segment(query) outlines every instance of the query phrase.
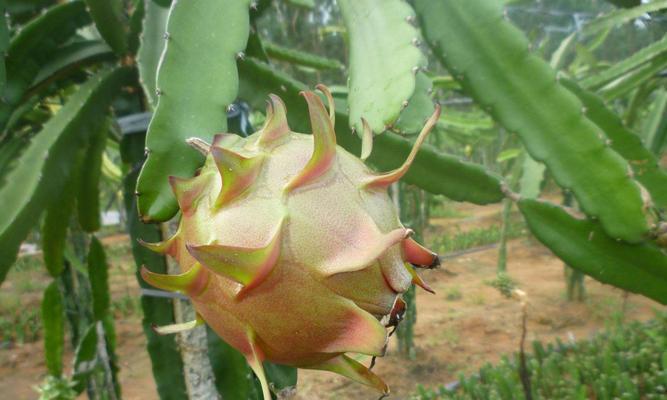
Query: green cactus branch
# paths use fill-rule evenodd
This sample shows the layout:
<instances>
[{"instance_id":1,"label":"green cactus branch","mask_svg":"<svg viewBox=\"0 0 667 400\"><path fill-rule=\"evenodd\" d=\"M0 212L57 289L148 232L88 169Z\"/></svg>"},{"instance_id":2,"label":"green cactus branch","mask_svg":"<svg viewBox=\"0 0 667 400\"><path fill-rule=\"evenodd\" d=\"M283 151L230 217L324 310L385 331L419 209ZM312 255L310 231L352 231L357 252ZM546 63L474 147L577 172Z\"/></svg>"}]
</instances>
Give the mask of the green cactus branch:
<instances>
[{"instance_id":1,"label":"green cactus branch","mask_svg":"<svg viewBox=\"0 0 667 400\"><path fill-rule=\"evenodd\" d=\"M118 56L122 56L126 53L128 46L128 32L126 31L127 23L123 8L125 3L120 0L84 0L88 8L90 14L101 36L105 40Z\"/></svg>"},{"instance_id":2,"label":"green cactus branch","mask_svg":"<svg viewBox=\"0 0 667 400\"><path fill-rule=\"evenodd\" d=\"M321 70L337 69L339 70L344 68L344 65L337 60L319 56L314 54L287 47L281 46L275 43L267 41L262 41L263 48L268 56L273 59L281 61L285 61L293 64Z\"/></svg>"},{"instance_id":3,"label":"green cactus branch","mask_svg":"<svg viewBox=\"0 0 667 400\"><path fill-rule=\"evenodd\" d=\"M0 283L3 281L9 268L14 262L20 244L39 218L40 214L53 200L53 193L59 193L71 171L74 161L70 149L84 146L90 135L97 131L104 120L100 115L104 115L114 97L133 76L132 71L126 68L118 68L110 71L103 71L93 77L76 92L56 115L49 120L29 145L14 162L14 168L4 175L5 182L22 183L18 185L5 185L0 188L0 203L14 205L0 209L0 241L4 244L0 249Z\"/></svg>"},{"instance_id":4,"label":"green cactus branch","mask_svg":"<svg viewBox=\"0 0 667 400\"><path fill-rule=\"evenodd\" d=\"M632 168L635 177L650 193L653 201L657 207L663 209L667 208L667 173L660 168L657 157L643 145L640 137L626 128L620 118L607 108L600 97L579 87L575 82L567 79L561 79L561 83L581 100L586 110L586 116L603 130L610 142L611 147L625 158Z\"/></svg>"},{"instance_id":5,"label":"green cactus branch","mask_svg":"<svg viewBox=\"0 0 667 400\"><path fill-rule=\"evenodd\" d=\"M597 74L586 77L578 82L583 87L590 90L594 90L633 70L643 64L648 62L666 52L667 52L667 34L662 39L653 43L638 51L631 56L621 61L614 64L608 68Z\"/></svg>"},{"instance_id":6,"label":"green cactus branch","mask_svg":"<svg viewBox=\"0 0 667 400\"><path fill-rule=\"evenodd\" d=\"M143 28L140 38L140 45L137 54L137 64L139 73L140 81L150 105L154 109L157 105L157 99L156 90L158 65L164 49L165 41L164 37L166 30L167 19L169 14L169 7L159 5L156 1L146 1L145 14L143 21Z\"/></svg>"},{"instance_id":7,"label":"green cactus branch","mask_svg":"<svg viewBox=\"0 0 667 400\"><path fill-rule=\"evenodd\" d=\"M642 294L663 304L667 304L667 266L667 256L655 245L648 243L634 245L614 240L603 231L598 223L573 216L560 206L529 199L523 199L518 202L519 208L526 220L529 228L534 235L568 265L602 282L636 293Z\"/></svg>"},{"instance_id":8,"label":"green cactus branch","mask_svg":"<svg viewBox=\"0 0 667 400\"><path fill-rule=\"evenodd\" d=\"M139 211L145 221L166 221L179 210L168 183L168 176L190 176L203 161L202 156L189 148L184 140L195 135L209 142L215 134L226 130L225 110L236 98L238 87L237 56L245 49L249 31L249 0L207 0L194 2L178 0L172 4L168 18L165 36L166 44L159 66L156 92L158 96L157 106L147 134L148 157L140 175L137 188Z\"/></svg>"},{"instance_id":9,"label":"green cactus branch","mask_svg":"<svg viewBox=\"0 0 667 400\"><path fill-rule=\"evenodd\" d=\"M426 39L439 59L478 103L509 131L518 135L533 158L546 164L556 181L563 187L572 190L586 214L600 219L602 226L611 236L631 242L640 242L648 236L648 223L643 210L643 201L640 187L627 173L629 167L626 161L604 143L604 135L599 128L584 116L582 103L557 82L555 73L544 61L530 53L528 42L522 33L503 18L501 5L491 0L455 0L435 3L427 0L416 0L415 5Z\"/></svg>"},{"instance_id":10,"label":"green cactus branch","mask_svg":"<svg viewBox=\"0 0 667 400\"><path fill-rule=\"evenodd\" d=\"M90 23L90 17L82 1L75 1L57 5L50 8L44 13L27 24L13 37L7 50L6 63L7 81L3 93L4 102L0 102L0 131L4 129L14 109L25 100L25 94L39 73L40 68L52 60L51 56L61 44L73 36L78 29Z\"/></svg>"},{"instance_id":11,"label":"green cactus branch","mask_svg":"<svg viewBox=\"0 0 667 400\"><path fill-rule=\"evenodd\" d=\"M395 123L402 109L408 105L416 86L416 72L425 65L426 61L419 47L420 36L418 31L411 23L414 19L414 12L406 2L398 0L339 0L339 5L343 19L349 33L350 62L349 67L349 90L348 99L350 111L349 122L358 132L362 132L361 118L366 119L373 132L379 133Z\"/></svg>"},{"instance_id":12,"label":"green cactus branch","mask_svg":"<svg viewBox=\"0 0 667 400\"><path fill-rule=\"evenodd\" d=\"M600 95L607 101L615 99L628 93L644 83L652 79L667 67L667 52L664 52L642 65L611 82L599 89Z\"/></svg>"},{"instance_id":13,"label":"green cactus branch","mask_svg":"<svg viewBox=\"0 0 667 400\"><path fill-rule=\"evenodd\" d=\"M453 156L440 153L430 145L423 145L410 169L403 179L408 183L416 185L434 194L441 194L458 201L467 201L478 204L498 203L503 197L500 178L489 172L479 165L462 161ZM305 101L297 94L302 90L307 90L306 86L266 64L250 58L238 62L241 76L240 96L258 109L264 108L268 93L275 93L285 100L290 106L288 117L292 130L306 132L310 131ZM412 146L412 141L391 133L387 133L374 138L373 152L368 162L380 170L387 171L398 167L408 155ZM361 141L351 133L347 123L347 114L337 110L337 143L353 154L360 154Z\"/></svg>"}]
</instances>

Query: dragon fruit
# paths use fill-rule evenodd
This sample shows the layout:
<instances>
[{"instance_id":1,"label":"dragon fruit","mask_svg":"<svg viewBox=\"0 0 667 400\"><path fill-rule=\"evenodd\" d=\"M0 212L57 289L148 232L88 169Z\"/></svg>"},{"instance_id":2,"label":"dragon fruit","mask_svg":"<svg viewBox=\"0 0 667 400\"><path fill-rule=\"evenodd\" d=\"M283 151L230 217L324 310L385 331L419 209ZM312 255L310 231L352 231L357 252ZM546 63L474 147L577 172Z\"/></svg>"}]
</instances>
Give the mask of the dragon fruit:
<instances>
[{"instance_id":1,"label":"dragon fruit","mask_svg":"<svg viewBox=\"0 0 667 400\"><path fill-rule=\"evenodd\" d=\"M433 268L438 264L438 256L411 239L411 230L402 226L386 188L405 174L422 143L439 116L439 108L425 125L405 163L396 170L381 174L373 173L360 159L336 145L333 99L325 86L319 88L329 100L329 114L319 96L312 92L303 92L309 111L312 135L292 132L288 126L285 107L280 98L271 94L264 128L246 139L232 134L218 134L210 145L198 139L190 139L191 143L206 155L205 165L190 179L171 177L170 182L181 211L180 225L174 236L163 242L145 245L154 250L174 257L182 269L181 275L162 275L142 269L142 277L154 287L188 294L198 314L197 321L158 328L161 333L179 332L205 322L228 343L242 353L261 382L265 399L271 398L262 366L263 360L296 367L331 371L375 388L384 394L389 392L388 386L368 368L345 354L350 352L380 357L385 353L389 327L396 326L406 306L400 296L414 283L430 291L413 267ZM366 156L372 135L368 129L363 136Z\"/></svg>"}]
</instances>

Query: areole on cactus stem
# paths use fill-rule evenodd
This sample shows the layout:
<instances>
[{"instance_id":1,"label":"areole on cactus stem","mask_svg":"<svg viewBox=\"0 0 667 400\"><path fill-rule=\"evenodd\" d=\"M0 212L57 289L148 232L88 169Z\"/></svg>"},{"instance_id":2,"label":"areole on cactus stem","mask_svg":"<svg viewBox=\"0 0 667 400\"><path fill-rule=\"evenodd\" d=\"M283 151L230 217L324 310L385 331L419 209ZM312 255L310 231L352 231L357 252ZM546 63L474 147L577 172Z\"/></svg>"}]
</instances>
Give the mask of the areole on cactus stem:
<instances>
[{"instance_id":1,"label":"areole on cactus stem","mask_svg":"<svg viewBox=\"0 0 667 400\"><path fill-rule=\"evenodd\" d=\"M217 135L210 145L198 139L191 139L192 144L206 155L205 165L191 178L170 177L170 182L181 211L180 225L175 235L161 243L144 243L148 248L174 257L181 267L181 275L161 275L142 268L142 277L154 287L188 294L198 314L196 321L156 329L161 333L179 332L205 322L227 342L243 354L261 382L265 399L271 399L262 364L263 360L303 368L332 371L374 388L384 394L389 392L388 386L366 367L345 354L352 353L381 357L385 352L389 329L400 321L405 305L400 296L414 283L432 291L413 269L438 266L438 256L410 238L412 231L402 225L386 189L406 173L418 150L439 116L439 107L426 123L405 163L396 170L380 174L374 173L357 157L337 146L334 128L334 103L327 88L319 85L329 104L329 114L320 98L313 92L302 92L309 109L312 135L292 132L288 126L285 106L279 97L270 95L265 124L261 130L247 138L225 133ZM366 157L371 145L372 135L366 132L363 146Z\"/></svg>"}]
</instances>

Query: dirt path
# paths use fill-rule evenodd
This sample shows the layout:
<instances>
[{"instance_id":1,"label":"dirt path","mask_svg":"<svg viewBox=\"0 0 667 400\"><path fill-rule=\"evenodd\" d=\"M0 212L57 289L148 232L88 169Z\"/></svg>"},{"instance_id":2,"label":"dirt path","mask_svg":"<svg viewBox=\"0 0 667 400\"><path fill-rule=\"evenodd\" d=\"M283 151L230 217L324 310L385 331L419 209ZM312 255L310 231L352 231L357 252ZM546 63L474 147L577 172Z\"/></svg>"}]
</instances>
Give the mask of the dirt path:
<instances>
[{"instance_id":1,"label":"dirt path","mask_svg":"<svg viewBox=\"0 0 667 400\"><path fill-rule=\"evenodd\" d=\"M396 353L395 341L391 340L387 357L379 359L374 371L391 385L393 399L404 399L414 392L417 383L427 386L434 386L452 381L461 373L472 373L485 363L497 361L502 355L517 351L520 313L518 302L503 298L497 290L484 283L495 278L496 249L488 249L447 261L446 270L424 271L423 276L436 291L435 296L419 290L417 299L418 315L415 336L418 357L413 361L402 360ZM587 279L588 300L584 303L569 303L564 298L563 265L547 249L527 237L510 242L508 272L528 294L529 304L528 340L552 341L558 337L565 341L585 339L602 328L611 315L624 309L626 318L643 320L651 317L658 304L632 294L624 301L622 292ZM148 400L157 398L139 319L137 316L117 322L121 382L125 399ZM37 398L32 388L41 381L45 372L42 359L41 341L14 348L0 350L0 392L3 398L18 400ZM329 373L316 371L299 371L298 400L338 399L378 399L378 394L362 386ZM497 209L471 207L464 210L466 218L433 221L454 230L459 223L466 230L470 225L483 226L497 222ZM136 283L130 272L125 280L114 276L114 297L123 292L136 293ZM436 228L429 233L437 233L442 229ZM371 360L361 358L366 365Z\"/></svg>"}]
</instances>

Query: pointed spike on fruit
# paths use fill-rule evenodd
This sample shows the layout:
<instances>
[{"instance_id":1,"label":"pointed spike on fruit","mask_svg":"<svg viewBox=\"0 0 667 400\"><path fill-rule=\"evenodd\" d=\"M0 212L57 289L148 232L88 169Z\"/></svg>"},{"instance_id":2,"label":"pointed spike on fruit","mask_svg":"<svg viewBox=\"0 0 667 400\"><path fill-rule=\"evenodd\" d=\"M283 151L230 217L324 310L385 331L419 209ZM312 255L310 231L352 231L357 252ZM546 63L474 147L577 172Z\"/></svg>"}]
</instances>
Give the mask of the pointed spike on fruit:
<instances>
[{"instance_id":1,"label":"pointed spike on fruit","mask_svg":"<svg viewBox=\"0 0 667 400\"><path fill-rule=\"evenodd\" d=\"M269 385L263 367L264 356L262 351L257 344L254 332L249 327L248 332L248 337L249 351L245 355L247 362L260 382L263 395L263 400L271 400L272 398Z\"/></svg>"},{"instance_id":2,"label":"pointed spike on fruit","mask_svg":"<svg viewBox=\"0 0 667 400\"><path fill-rule=\"evenodd\" d=\"M417 267L426 268L434 268L440 265L440 260L437 254L427 249L411 238L406 238L402 243L402 248L404 260Z\"/></svg>"},{"instance_id":3,"label":"pointed spike on fruit","mask_svg":"<svg viewBox=\"0 0 667 400\"><path fill-rule=\"evenodd\" d=\"M281 98L274 94L270 94L268 104L267 102L266 121L261 134L258 140L260 145L266 146L277 141L288 134L290 131L288 124L286 113L286 108Z\"/></svg>"},{"instance_id":4,"label":"pointed spike on fruit","mask_svg":"<svg viewBox=\"0 0 667 400\"><path fill-rule=\"evenodd\" d=\"M245 140L241 136L231 133L219 133L214 136L211 147L218 147L229 148L233 147L235 143Z\"/></svg>"},{"instance_id":5,"label":"pointed spike on fruit","mask_svg":"<svg viewBox=\"0 0 667 400\"><path fill-rule=\"evenodd\" d=\"M181 293L191 296L196 296L202 292L208 283L209 277L208 272L199 263L195 263L189 270L184 273L176 275L161 274L152 272L143 265L141 269L141 276L146 282L153 286L163 290Z\"/></svg>"},{"instance_id":6,"label":"pointed spike on fruit","mask_svg":"<svg viewBox=\"0 0 667 400\"><path fill-rule=\"evenodd\" d=\"M393 183L398 181L408 170L415 158L421 146L431 130L435 125L439 118L441 109L439 105L436 105L435 110L424 126L413 146L411 152L402 166L394 170L371 178L363 184L368 188L384 189Z\"/></svg>"},{"instance_id":7,"label":"pointed spike on fruit","mask_svg":"<svg viewBox=\"0 0 667 400\"><path fill-rule=\"evenodd\" d=\"M169 182L173 192L178 202L179 207L184 214L187 214L192 208L194 204L201 194L204 186L197 177L187 178L182 178L174 176L169 176Z\"/></svg>"},{"instance_id":8,"label":"pointed spike on fruit","mask_svg":"<svg viewBox=\"0 0 667 400\"><path fill-rule=\"evenodd\" d=\"M329 109L329 114L332 126L336 127L335 126L335 103L332 95L328 87L322 84L319 84L315 86L320 92L324 94L327 100Z\"/></svg>"},{"instance_id":9,"label":"pointed spike on fruit","mask_svg":"<svg viewBox=\"0 0 667 400\"><path fill-rule=\"evenodd\" d=\"M261 284L272 270L279 258L282 233L282 222L270 241L265 247L257 248L249 248L219 245L215 244L198 246L186 245L187 249L194 258L212 271L225 277L244 285L236 298L240 299L249 291Z\"/></svg>"},{"instance_id":10,"label":"pointed spike on fruit","mask_svg":"<svg viewBox=\"0 0 667 400\"><path fill-rule=\"evenodd\" d=\"M330 119L320 98L314 92L301 92L300 94L304 96L308 105L314 143L314 150L310 159L302 171L289 182L284 189L286 193L296 188L310 183L327 172L334 162L336 153L336 139L334 130Z\"/></svg>"},{"instance_id":11,"label":"pointed spike on fruit","mask_svg":"<svg viewBox=\"0 0 667 400\"><path fill-rule=\"evenodd\" d=\"M191 138L186 139L186 143L198 151L203 155L206 156L210 150L211 145L199 138L195 137L191 137Z\"/></svg>"},{"instance_id":12,"label":"pointed spike on fruit","mask_svg":"<svg viewBox=\"0 0 667 400\"><path fill-rule=\"evenodd\" d=\"M141 239L137 239L140 245L145 247L154 252L174 256L177 247L178 241L178 233L168 239L160 242L152 243L146 242Z\"/></svg>"},{"instance_id":13,"label":"pointed spike on fruit","mask_svg":"<svg viewBox=\"0 0 667 400\"><path fill-rule=\"evenodd\" d=\"M232 201L244 193L246 189L252 185L260 172L263 159L263 155L259 155L252 157L246 157L225 148L219 147L212 147L211 152L222 179L222 188L216 200L216 207L220 207Z\"/></svg>"},{"instance_id":14,"label":"pointed spike on fruit","mask_svg":"<svg viewBox=\"0 0 667 400\"><path fill-rule=\"evenodd\" d=\"M416 285L421 287L423 289L432 294L435 294L435 292L412 267L406 264L406 268L411 275L413 279L412 278L412 283Z\"/></svg>"},{"instance_id":15,"label":"pointed spike on fruit","mask_svg":"<svg viewBox=\"0 0 667 400\"><path fill-rule=\"evenodd\" d=\"M360 158L364 161L369 157L372 151L373 139L373 132L365 118L362 117L361 119L363 127L362 141L361 154Z\"/></svg>"},{"instance_id":16,"label":"pointed spike on fruit","mask_svg":"<svg viewBox=\"0 0 667 400\"><path fill-rule=\"evenodd\" d=\"M204 324L204 321L198 313L195 320L190 321L182 323L174 324L163 326L152 326L153 331L159 335L166 335L178 333L187 331L191 330L200 325Z\"/></svg>"},{"instance_id":17,"label":"pointed spike on fruit","mask_svg":"<svg viewBox=\"0 0 667 400\"><path fill-rule=\"evenodd\" d=\"M389 388L385 382L363 365L349 357L345 355L341 355L320 363L305 367L306 368L333 372L351 379L362 384L369 386L376 389L381 393L385 395L389 394Z\"/></svg>"},{"instance_id":18,"label":"pointed spike on fruit","mask_svg":"<svg viewBox=\"0 0 667 400\"><path fill-rule=\"evenodd\" d=\"M333 354L350 353L356 353L374 356L380 356L384 355L387 336L385 328L378 318L354 304L348 304L344 306L348 309L343 318L346 329L339 334L336 338L320 348L320 352Z\"/></svg>"}]
</instances>

